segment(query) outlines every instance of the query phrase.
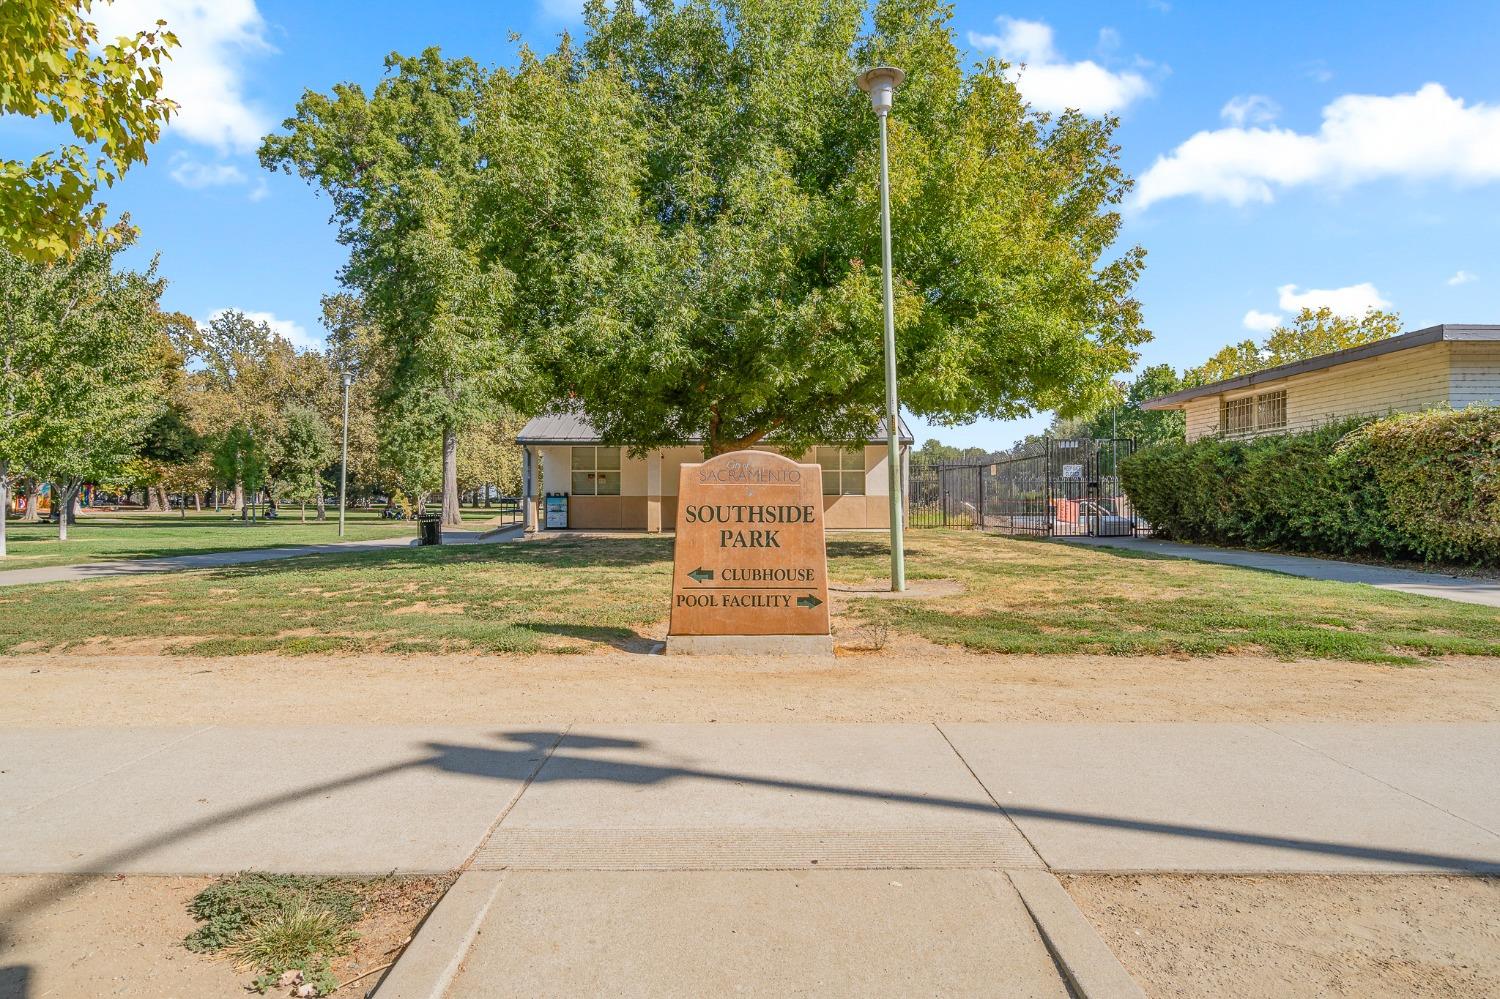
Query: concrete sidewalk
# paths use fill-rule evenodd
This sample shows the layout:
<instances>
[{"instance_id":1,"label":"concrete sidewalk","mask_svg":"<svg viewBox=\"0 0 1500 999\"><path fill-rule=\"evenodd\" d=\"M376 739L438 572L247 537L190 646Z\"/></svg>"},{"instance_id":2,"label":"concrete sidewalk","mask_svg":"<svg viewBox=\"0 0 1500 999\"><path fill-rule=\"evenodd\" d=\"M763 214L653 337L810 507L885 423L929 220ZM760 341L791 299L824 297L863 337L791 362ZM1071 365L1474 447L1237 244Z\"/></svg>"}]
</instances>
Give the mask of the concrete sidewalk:
<instances>
[{"instance_id":1,"label":"concrete sidewalk","mask_svg":"<svg viewBox=\"0 0 1500 999\"><path fill-rule=\"evenodd\" d=\"M29 730L0 731L0 873L225 873L241 870L368 874L463 871L378 990L379 999L474 999L493 996L928 995L1141 999L1141 992L1051 871L1500 872L1500 724L1014 724L781 724L615 725L580 728L344 728ZM70 888L49 881L0 903L0 927L20 925L67 902Z\"/></svg>"},{"instance_id":2,"label":"concrete sidewalk","mask_svg":"<svg viewBox=\"0 0 1500 999\"><path fill-rule=\"evenodd\" d=\"M80 581L111 576L173 572L241 565L320 554L332 554L415 546L415 537L392 538L325 544L237 550L135 560L117 560L0 571L0 587L41 583Z\"/></svg>"},{"instance_id":3,"label":"concrete sidewalk","mask_svg":"<svg viewBox=\"0 0 1500 999\"><path fill-rule=\"evenodd\" d=\"M416 537L401 537L325 544L237 550L135 560L115 560L80 564L0 571L0 587L17 585L88 580L110 576L175 572L250 564L322 554L336 554L416 546ZM497 544L515 540L521 536L521 524L478 530L445 530L443 545Z\"/></svg>"},{"instance_id":4,"label":"concrete sidewalk","mask_svg":"<svg viewBox=\"0 0 1500 999\"><path fill-rule=\"evenodd\" d=\"M1045 866L1057 871L1269 871L1302 872L1500 871L1500 723L1388 725L1302 724L598 725L571 731L482 728L352 728L12 730L0 734L0 873L216 873L246 869L340 873L505 868L515 870L1016 869Z\"/></svg>"},{"instance_id":5,"label":"concrete sidewalk","mask_svg":"<svg viewBox=\"0 0 1500 999\"><path fill-rule=\"evenodd\" d=\"M1058 539L1061 543L1090 545L1257 569L1322 580L1367 584L1373 587L1462 602L1500 607L1500 581L1302 556L1189 544L1137 537L1068 537Z\"/></svg>"}]
</instances>

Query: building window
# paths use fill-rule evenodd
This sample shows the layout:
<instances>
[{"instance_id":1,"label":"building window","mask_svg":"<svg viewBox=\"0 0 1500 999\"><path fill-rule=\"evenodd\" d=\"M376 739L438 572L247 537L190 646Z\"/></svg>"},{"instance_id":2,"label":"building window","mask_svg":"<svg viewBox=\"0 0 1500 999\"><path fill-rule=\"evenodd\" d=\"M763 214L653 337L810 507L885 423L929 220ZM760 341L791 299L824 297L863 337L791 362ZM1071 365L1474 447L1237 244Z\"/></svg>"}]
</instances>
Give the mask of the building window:
<instances>
[{"instance_id":1,"label":"building window","mask_svg":"<svg viewBox=\"0 0 1500 999\"><path fill-rule=\"evenodd\" d=\"M865 495L865 452L863 448L848 449L832 447L817 447L816 458L822 470L823 495Z\"/></svg>"},{"instance_id":2,"label":"building window","mask_svg":"<svg viewBox=\"0 0 1500 999\"><path fill-rule=\"evenodd\" d=\"M1286 390L1280 390L1256 395L1256 426L1258 430L1283 429L1287 423Z\"/></svg>"},{"instance_id":3,"label":"building window","mask_svg":"<svg viewBox=\"0 0 1500 999\"><path fill-rule=\"evenodd\" d=\"M617 447L576 447L571 447L572 494L577 495L621 495L621 449Z\"/></svg>"},{"instance_id":4,"label":"building window","mask_svg":"<svg viewBox=\"0 0 1500 999\"><path fill-rule=\"evenodd\" d=\"M1220 412L1220 430L1222 434L1228 435L1248 433L1255 429L1255 398L1250 396L1233 399L1221 399Z\"/></svg>"},{"instance_id":5,"label":"building window","mask_svg":"<svg viewBox=\"0 0 1500 999\"><path fill-rule=\"evenodd\" d=\"M1220 433L1228 436L1281 429L1287 426L1287 403L1285 390L1276 390L1255 395L1220 400Z\"/></svg>"}]
</instances>

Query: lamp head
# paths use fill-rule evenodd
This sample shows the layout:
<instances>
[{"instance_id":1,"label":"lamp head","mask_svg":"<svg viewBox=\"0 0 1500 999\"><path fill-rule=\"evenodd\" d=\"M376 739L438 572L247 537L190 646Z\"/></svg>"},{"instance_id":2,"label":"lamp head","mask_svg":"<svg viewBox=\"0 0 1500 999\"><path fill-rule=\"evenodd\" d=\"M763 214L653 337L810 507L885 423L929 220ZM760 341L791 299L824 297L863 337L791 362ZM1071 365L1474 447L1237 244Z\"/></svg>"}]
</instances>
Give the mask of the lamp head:
<instances>
[{"instance_id":1,"label":"lamp head","mask_svg":"<svg viewBox=\"0 0 1500 999\"><path fill-rule=\"evenodd\" d=\"M354 379L353 373L349 371L342 372L342 383L344 388L350 387Z\"/></svg>"},{"instance_id":2,"label":"lamp head","mask_svg":"<svg viewBox=\"0 0 1500 999\"><path fill-rule=\"evenodd\" d=\"M870 96L873 110L879 115L887 115L892 107L894 91L903 83L905 74L898 68L887 66L877 66L866 71L857 78L858 87Z\"/></svg>"}]
</instances>

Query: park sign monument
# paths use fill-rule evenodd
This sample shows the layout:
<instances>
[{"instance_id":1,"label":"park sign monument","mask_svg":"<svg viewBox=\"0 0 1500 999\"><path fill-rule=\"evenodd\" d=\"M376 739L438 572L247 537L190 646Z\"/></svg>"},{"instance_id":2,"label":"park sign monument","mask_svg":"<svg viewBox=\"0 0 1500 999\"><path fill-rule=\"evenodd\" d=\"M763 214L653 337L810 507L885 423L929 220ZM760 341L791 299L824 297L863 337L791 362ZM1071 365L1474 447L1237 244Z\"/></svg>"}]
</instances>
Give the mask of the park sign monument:
<instances>
[{"instance_id":1,"label":"park sign monument","mask_svg":"<svg viewBox=\"0 0 1500 999\"><path fill-rule=\"evenodd\" d=\"M729 452L700 463L682 464L680 474L668 654L832 654L827 595L827 573L820 465L800 464L779 454L750 450Z\"/></svg>"}]
</instances>

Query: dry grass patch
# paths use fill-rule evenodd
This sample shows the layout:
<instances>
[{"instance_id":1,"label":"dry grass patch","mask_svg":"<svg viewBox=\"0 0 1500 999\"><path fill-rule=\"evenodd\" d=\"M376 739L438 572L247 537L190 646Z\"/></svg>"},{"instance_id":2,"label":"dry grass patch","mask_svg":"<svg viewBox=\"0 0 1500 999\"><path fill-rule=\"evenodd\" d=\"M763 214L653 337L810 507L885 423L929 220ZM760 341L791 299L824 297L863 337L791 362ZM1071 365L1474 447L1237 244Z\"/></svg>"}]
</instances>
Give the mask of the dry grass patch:
<instances>
[{"instance_id":1,"label":"dry grass patch","mask_svg":"<svg viewBox=\"0 0 1500 999\"><path fill-rule=\"evenodd\" d=\"M638 650L665 632L671 576L671 540L647 537L571 537L479 547L398 549L311 557L143 579L126 577L14 589L0 601L0 651L150 649L196 655L393 653L415 655L453 652L518 654L611 647ZM923 531L909 535L908 567L916 599L892 600L858 592L885 576L889 551L878 539L834 535L828 544L838 631L861 634L861 647L883 646L872 635L897 632L977 652L1199 656L1252 652L1286 659L1319 658L1404 664L1447 655L1500 656L1500 613L1492 608L1231 567L960 531Z\"/></svg>"}]
</instances>

